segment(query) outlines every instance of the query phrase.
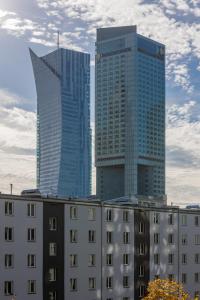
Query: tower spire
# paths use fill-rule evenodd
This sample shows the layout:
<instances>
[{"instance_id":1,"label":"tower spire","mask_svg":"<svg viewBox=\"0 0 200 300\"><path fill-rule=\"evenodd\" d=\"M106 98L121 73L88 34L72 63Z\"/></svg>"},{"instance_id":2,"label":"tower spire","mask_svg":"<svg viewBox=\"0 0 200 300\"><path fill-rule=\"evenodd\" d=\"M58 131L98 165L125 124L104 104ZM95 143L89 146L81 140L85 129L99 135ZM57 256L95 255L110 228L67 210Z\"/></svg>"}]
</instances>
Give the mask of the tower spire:
<instances>
[{"instance_id":1,"label":"tower spire","mask_svg":"<svg viewBox=\"0 0 200 300\"><path fill-rule=\"evenodd\" d=\"M60 31L57 31L57 49L59 49L60 45Z\"/></svg>"}]
</instances>

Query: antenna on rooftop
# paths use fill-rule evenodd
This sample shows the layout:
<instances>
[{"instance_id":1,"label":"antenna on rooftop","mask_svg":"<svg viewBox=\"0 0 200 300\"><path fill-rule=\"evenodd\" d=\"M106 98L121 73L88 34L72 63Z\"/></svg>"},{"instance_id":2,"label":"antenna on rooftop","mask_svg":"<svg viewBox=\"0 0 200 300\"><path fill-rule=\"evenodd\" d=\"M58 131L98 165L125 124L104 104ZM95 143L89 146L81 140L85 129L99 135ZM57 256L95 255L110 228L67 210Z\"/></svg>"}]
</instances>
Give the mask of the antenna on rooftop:
<instances>
[{"instance_id":1,"label":"antenna on rooftop","mask_svg":"<svg viewBox=\"0 0 200 300\"><path fill-rule=\"evenodd\" d=\"M59 49L60 45L60 33L61 32L57 31L57 49Z\"/></svg>"},{"instance_id":2,"label":"antenna on rooftop","mask_svg":"<svg viewBox=\"0 0 200 300\"><path fill-rule=\"evenodd\" d=\"M13 184L11 182L10 187L10 192L12 196L13 188Z\"/></svg>"}]
</instances>

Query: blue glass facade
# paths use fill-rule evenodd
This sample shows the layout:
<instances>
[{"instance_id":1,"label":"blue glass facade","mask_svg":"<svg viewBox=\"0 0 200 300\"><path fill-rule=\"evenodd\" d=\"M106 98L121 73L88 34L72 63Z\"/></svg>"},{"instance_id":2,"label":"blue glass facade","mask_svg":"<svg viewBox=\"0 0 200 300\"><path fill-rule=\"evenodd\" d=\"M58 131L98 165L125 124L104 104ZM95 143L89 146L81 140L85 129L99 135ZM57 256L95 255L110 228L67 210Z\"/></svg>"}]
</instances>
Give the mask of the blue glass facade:
<instances>
[{"instance_id":1,"label":"blue glass facade","mask_svg":"<svg viewBox=\"0 0 200 300\"><path fill-rule=\"evenodd\" d=\"M165 193L165 47L161 44L137 34L136 26L124 26L126 27L107 28L97 29L96 57L96 106L95 110L96 116L96 156L97 178L97 194L102 199L110 199L123 196L139 195L150 196L163 196Z\"/></svg>"},{"instance_id":2,"label":"blue glass facade","mask_svg":"<svg viewBox=\"0 0 200 300\"><path fill-rule=\"evenodd\" d=\"M37 92L37 184L39 189L42 194L50 194L61 197L85 197L90 195L91 187L91 142L90 119L90 58L89 54L74 51L61 48L43 57L38 57L30 50L34 72Z\"/></svg>"}]
</instances>

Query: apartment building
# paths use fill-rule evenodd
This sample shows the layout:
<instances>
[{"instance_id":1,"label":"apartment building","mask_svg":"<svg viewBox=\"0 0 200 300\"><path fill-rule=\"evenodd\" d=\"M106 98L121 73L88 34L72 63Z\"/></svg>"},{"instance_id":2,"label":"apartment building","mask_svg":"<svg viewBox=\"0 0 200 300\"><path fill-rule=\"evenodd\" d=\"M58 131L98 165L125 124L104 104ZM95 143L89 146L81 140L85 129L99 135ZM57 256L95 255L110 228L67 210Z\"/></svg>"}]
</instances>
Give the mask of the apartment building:
<instances>
[{"instance_id":1,"label":"apartment building","mask_svg":"<svg viewBox=\"0 0 200 300\"><path fill-rule=\"evenodd\" d=\"M68 200L38 197L6 195L0 194L0 299L15 299L26 300L30 299L45 300L131 300L141 299L145 294L148 282L156 277L173 279L184 284L185 288L192 296L200 294L200 209L181 209L177 207L165 206L148 206L133 204L129 202L107 202L83 200Z\"/></svg>"}]
</instances>

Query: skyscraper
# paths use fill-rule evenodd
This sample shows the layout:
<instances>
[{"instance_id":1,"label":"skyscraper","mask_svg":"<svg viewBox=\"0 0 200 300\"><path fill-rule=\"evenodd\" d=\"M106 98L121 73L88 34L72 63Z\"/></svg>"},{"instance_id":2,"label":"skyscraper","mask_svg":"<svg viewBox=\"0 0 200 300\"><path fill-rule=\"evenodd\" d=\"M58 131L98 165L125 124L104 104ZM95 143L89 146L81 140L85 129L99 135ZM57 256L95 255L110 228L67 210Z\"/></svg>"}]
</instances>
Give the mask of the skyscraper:
<instances>
[{"instance_id":1,"label":"skyscraper","mask_svg":"<svg viewBox=\"0 0 200 300\"><path fill-rule=\"evenodd\" d=\"M97 174L97 195L102 199L111 199L123 196L141 195L144 196L163 196L165 193L165 49L164 45L138 34L136 26L123 26L125 27L102 28L97 30L96 57L96 104L95 111L96 125L95 134L96 138L95 147Z\"/></svg>"},{"instance_id":2,"label":"skyscraper","mask_svg":"<svg viewBox=\"0 0 200 300\"><path fill-rule=\"evenodd\" d=\"M34 73L37 93L37 186L42 194L49 194L61 197L76 196L84 197L90 194L91 185L91 143L90 120L90 58L89 54L79 52L60 48L42 57L38 57L31 49L30 51Z\"/></svg>"}]
</instances>

